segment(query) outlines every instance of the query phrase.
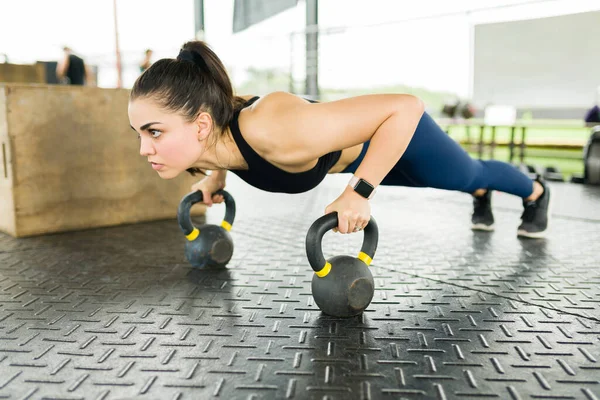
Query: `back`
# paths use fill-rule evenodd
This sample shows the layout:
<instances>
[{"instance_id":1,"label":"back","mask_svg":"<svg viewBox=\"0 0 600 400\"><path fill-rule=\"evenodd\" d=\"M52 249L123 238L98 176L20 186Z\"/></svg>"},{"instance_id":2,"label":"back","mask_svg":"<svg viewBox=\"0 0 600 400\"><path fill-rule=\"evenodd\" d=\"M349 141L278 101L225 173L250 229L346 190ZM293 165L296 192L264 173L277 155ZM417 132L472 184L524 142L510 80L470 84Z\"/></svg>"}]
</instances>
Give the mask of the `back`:
<instances>
[{"instance_id":1,"label":"back","mask_svg":"<svg viewBox=\"0 0 600 400\"><path fill-rule=\"evenodd\" d=\"M84 85L85 81L85 64L82 58L72 54L69 57L69 65L65 75L69 78L69 83L72 85Z\"/></svg>"}]
</instances>

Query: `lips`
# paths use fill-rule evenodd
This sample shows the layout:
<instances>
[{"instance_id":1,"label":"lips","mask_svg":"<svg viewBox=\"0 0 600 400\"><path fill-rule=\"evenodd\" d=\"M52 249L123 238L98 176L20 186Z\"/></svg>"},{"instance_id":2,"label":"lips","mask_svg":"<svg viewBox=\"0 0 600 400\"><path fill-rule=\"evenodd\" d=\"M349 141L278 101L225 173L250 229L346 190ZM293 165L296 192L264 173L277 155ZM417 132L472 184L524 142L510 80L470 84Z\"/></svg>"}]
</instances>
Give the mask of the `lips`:
<instances>
[{"instance_id":1,"label":"lips","mask_svg":"<svg viewBox=\"0 0 600 400\"><path fill-rule=\"evenodd\" d=\"M151 162L150 162L151 165L154 170L159 170L163 168L165 166L162 164Z\"/></svg>"}]
</instances>

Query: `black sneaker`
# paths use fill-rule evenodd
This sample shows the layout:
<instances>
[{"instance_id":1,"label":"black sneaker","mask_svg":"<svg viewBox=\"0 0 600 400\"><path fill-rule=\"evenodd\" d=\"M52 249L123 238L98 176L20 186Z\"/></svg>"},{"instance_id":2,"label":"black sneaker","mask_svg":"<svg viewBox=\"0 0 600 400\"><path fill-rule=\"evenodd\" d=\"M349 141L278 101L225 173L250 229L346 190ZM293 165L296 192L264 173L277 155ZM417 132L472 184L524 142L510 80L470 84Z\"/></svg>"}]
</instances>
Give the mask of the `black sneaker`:
<instances>
[{"instance_id":1,"label":"black sneaker","mask_svg":"<svg viewBox=\"0 0 600 400\"><path fill-rule=\"evenodd\" d=\"M473 200L474 210L472 216L472 230L493 231L494 229L494 218L491 207L491 197L492 191L488 189L483 196L473 196Z\"/></svg>"},{"instance_id":2,"label":"black sneaker","mask_svg":"<svg viewBox=\"0 0 600 400\"><path fill-rule=\"evenodd\" d=\"M523 223L519 226L517 234L519 237L534 238L543 238L548 227L551 195L549 188L539 177L536 180L544 186L544 191L538 199L534 201L523 201L524 211L521 217Z\"/></svg>"}]
</instances>

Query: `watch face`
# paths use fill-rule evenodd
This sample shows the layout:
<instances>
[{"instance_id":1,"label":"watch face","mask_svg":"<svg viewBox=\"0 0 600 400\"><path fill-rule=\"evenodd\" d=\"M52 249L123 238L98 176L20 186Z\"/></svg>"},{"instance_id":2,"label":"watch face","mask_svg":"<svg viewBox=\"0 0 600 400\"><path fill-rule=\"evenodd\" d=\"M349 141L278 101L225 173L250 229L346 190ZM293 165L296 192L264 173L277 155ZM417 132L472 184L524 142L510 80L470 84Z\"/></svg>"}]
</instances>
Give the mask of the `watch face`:
<instances>
[{"instance_id":1,"label":"watch face","mask_svg":"<svg viewBox=\"0 0 600 400\"><path fill-rule=\"evenodd\" d=\"M355 187L355 191L365 198L368 198L374 189L374 187L367 182L361 179L360 179L356 186Z\"/></svg>"}]
</instances>

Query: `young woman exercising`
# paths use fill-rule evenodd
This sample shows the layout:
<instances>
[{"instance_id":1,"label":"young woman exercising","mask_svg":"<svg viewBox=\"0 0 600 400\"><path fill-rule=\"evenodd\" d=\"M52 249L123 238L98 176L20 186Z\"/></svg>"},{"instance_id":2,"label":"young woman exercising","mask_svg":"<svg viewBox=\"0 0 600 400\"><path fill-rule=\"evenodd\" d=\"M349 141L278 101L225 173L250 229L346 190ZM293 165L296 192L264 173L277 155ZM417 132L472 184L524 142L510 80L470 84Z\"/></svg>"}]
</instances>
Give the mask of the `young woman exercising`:
<instances>
[{"instance_id":1,"label":"young woman exercising","mask_svg":"<svg viewBox=\"0 0 600 400\"><path fill-rule=\"evenodd\" d=\"M193 41L184 44L177 58L158 60L139 77L131 90L128 113L132 128L140 135L140 152L163 179L171 179L186 171L193 174L213 171L191 189L203 191L205 204L223 201L222 197L210 195L225 186L226 171L230 171L254 187L270 192L301 193L316 187L328 173L349 173L351 179L338 198L326 207L325 213L336 211L338 215L338 232L345 233L360 231L367 225L370 215L370 199L379 185L427 187L465 192L474 197L473 229L492 230L494 221L491 206L491 192L495 190L513 194L523 199L524 210L518 236L541 238L548 227L549 189L541 179L532 180L507 162L474 160L424 112L423 102L411 95L399 94L366 95L323 103L316 103L288 93L277 92L262 96L235 96L225 68L215 53L203 42Z\"/></svg>"}]
</instances>

